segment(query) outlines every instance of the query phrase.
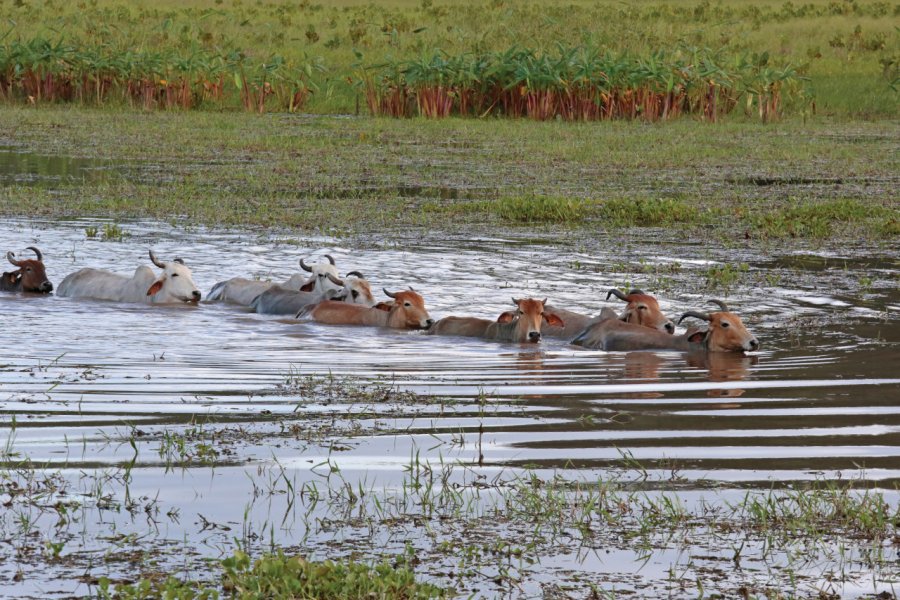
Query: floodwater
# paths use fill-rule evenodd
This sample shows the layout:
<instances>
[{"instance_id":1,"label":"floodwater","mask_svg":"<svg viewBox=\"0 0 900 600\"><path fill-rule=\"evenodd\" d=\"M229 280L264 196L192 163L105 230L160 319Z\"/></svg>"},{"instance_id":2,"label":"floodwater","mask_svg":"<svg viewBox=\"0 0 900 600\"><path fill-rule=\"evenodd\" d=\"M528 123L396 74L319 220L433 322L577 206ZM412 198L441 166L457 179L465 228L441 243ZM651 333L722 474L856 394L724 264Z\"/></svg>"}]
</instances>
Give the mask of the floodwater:
<instances>
[{"instance_id":1,"label":"floodwater","mask_svg":"<svg viewBox=\"0 0 900 600\"><path fill-rule=\"evenodd\" d=\"M59 531L56 513L28 512L31 535L67 541L61 556L39 580L12 577L36 561L15 542L0 551L5 597L86 594L93 588L78 557L108 555L111 542L124 553L139 540L152 547L190 538L191 552L177 556L176 567L228 553L231 540L241 538L247 546L295 545L319 558L345 556L360 546L401 553L408 542L423 553L434 540L394 514L395 529L377 527L355 512L372 505L340 496L344 487L386 498L406 489L412 475L454 467L441 484L484 489L476 514L487 538L506 535L488 516L501 487L525 473L595 482L633 470L649 496L676 488L687 506L739 501L750 490L793 489L804 482L853 481L854 487L877 487L895 507L900 476L900 295L896 252L847 249L845 253L739 249L633 239L627 244L526 237L514 232L473 239L434 237L418 231L388 239L345 240L173 227L157 223L120 223L128 236L112 242L85 236L99 221L38 222L6 221L5 249L24 256L30 244L43 250L49 277L57 287L67 273L89 265L130 274L153 249L164 260L182 256L205 296L215 282L233 276L286 279L303 259L332 254L340 271L361 270L379 292L412 286L423 295L434 319L455 313L492 317L510 308L512 297L535 296L569 309L599 314L609 287L640 287L658 296L662 310L672 318L714 297L726 300L761 341L761 350L750 356L713 355L703 358L663 352L611 353L581 349L556 339L524 346L400 331L332 326L258 315L239 307L205 302L196 307L156 307L51 297L0 295L6 335L0 355L0 410L7 468L25 459L67 482L68 498L79 497L82 522ZM696 598L698 581L735 593L734 579L716 575L731 558L706 547L689 552L665 542L647 554L619 538L599 547L544 552L538 564L516 564L515 595L535 596L580 572L618 589ZM834 590L848 597L889 589L899 564L895 545L883 570L857 564ZM703 291L711 267L743 263L742 278L727 291ZM791 575L817 586L833 563L790 566ZM744 575L758 586L781 585L761 557ZM443 585L454 581L454 557L426 574ZM22 535L22 519L9 513L0 522L4 539ZM360 388L374 383L387 394L347 394L342 386ZM492 595L496 589L460 583L459 592ZM311 508L303 502L312 488L329 500ZM98 559L107 571L128 573L128 561L112 566ZM763 541L747 540L747 548L766 555ZM458 541L459 532L441 531L436 539ZM502 568L480 566L490 581ZM305 433L290 433L301 422Z\"/></svg>"}]
</instances>

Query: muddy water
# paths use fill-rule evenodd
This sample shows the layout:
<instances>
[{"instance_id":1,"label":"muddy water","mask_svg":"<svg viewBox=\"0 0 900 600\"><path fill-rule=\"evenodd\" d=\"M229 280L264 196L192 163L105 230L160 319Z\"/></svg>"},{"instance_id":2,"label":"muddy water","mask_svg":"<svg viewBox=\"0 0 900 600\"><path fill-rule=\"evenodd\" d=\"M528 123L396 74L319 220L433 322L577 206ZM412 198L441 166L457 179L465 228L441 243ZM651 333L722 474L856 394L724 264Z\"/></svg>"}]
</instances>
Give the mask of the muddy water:
<instances>
[{"instance_id":1,"label":"muddy water","mask_svg":"<svg viewBox=\"0 0 900 600\"><path fill-rule=\"evenodd\" d=\"M464 464L490 479L526 467L595 480L607 470L639 463L654 488L676 479L687 497L714 486L739 499L744 488L786 487L803 480L847 479L893 491L900 482L900 293L896 287L900 265L891 251L831 253L711 248L637 240L628 245L566 240L566 236L535 240L513 233L475 239L439 239L416 232L394 239L356 241L200 230L187 231L153 223L124 224L128 236L119 242L86 239L85 228L103 228L97 221L5 223L7 249L20 253L31 244L42 248L49 277L57 285L68 272L90 265L130 274L152 248L163 258L184 257L204 295L219 280L237 275L282 279L293 273L299 258L331 253L341 271L361 270L378 290L412 286L423 295L434 318L458 313L492 317L509 308L511 297L536 296L573 310L599 313L609 287L637 286L658 294L663 311L674 317L714 296L727 300L763 344L753 356L688 357L677 353L609 353L579 349L559 340L520 345L383 330L331 326L257 315L233 306L154 307L52 297L0 296L6 339L0 351L0 395L7 464L24 457L72 476L128 464L134 468L129 496L160 499L181 513L150 537L161 540L200 536L200 554L215 556L238 529L281 522L275 536L280 543L303 542L327 556L348 532L285 526L281 516L292 510L281 493L257 503L262 478L272 483L275 469L287 469L296 488L322 478L323 463L344 480L385 489L401 486L415 461ZM200 427L223 430L217 468L164 469L167 451L158 435L168 427L185 433ZM329 380L371 382L432 397L426 405L380 404L376 397L313 399L300 382L311 375L325 388ZM320 420L324 441L264 434L278 414ZM701 291L709 269L726 264L747 264L741 279L727 292ZM132 517L97 524L81 550L99 552L101 533L146 527ZM548 573L571 568L578 557L561 556L523 585L533 592ZM664 579L672 560L663 551L639 577ZM632 564L636 558L624 549L601 568L589 560L583 568L599 572ZM86 592L85 583L56 583L59 590ZM390 536L375 545L388 548L403 544ZM111 496L123 495L122 482L110 482ZM39 594L26 581L14 592ZM355 426L347 414L366 414ZM60 567L60 581L72 574ZM472 471L453 476L466 481Z\"/></svg>"}]
</instances>

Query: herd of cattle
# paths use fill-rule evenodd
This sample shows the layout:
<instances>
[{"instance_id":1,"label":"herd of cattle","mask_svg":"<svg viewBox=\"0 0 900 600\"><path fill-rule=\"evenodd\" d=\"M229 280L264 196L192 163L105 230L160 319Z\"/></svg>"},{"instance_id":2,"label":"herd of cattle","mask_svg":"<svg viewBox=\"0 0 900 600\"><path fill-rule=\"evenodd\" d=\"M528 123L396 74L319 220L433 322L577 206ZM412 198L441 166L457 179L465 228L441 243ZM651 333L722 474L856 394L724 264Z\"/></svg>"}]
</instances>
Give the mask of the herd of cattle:
<instances>
[{"instance_id":1,"label":"herd of cattle","mask_svg":"<svg viewBox=\"0 0 900 600\"><path fill-rule=\"evenodd\" d=\"M303 270L282 283L236 278L216 283L206 301L221 301L249 307L262 314L289 315L328 324L359 325L425 330L430 334L475 337L508 342L539 342L543 336L566 339L579 346L610 351L653 350L672 350L686 352L744 352L759 349L759 342L722 301L711 300L720 310L713 312L687 311L678 321L691 317L705 321L706 325L675 336L675 324L663 315L655 298L639 290L624 293L614 288L607 295L607 301L613 296L626 303L620 314L607 307L594 317L547 305L546 300L512 299L517 309L503 312L494 320L471 317L448 316L436 321L431 318L421 295L411 288L394 292L383 289L390 300L378 302L373 296L370 285L360 271L351 271L341 278L331 255L325 255L327 261L309 265L302 258L299 265ZM155 304L200 302L201 294L183 260L162 261L150 250L150 261L162 271L158 275L148 266L142 265L129 277L98 269L85 268L65 276L57 291L57 296ZM0 290L44 294L52 292L54 287L47 277L40 250L30 246L37 258L18 260L11 251L6 257L18 270L3 274Z\"/></svg>"}]
</instances>

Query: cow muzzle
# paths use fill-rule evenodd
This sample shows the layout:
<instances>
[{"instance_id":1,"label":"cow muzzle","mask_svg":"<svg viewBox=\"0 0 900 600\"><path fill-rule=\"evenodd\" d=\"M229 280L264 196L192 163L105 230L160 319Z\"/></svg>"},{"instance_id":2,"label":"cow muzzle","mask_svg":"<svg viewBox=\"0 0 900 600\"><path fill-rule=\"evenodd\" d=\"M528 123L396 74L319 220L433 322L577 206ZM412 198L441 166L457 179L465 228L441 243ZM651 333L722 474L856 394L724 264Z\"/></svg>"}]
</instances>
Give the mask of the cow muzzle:
<instances>
[{"instance_id":1,"label":"cow muzzle","mask_svg":"<svg viewBox=\"0 0 900 600\"><path fill-rule=\"evenodd\" d=\"M53 291L53 286L51 282L47 281L46 281L41 284L40 289L41 293L49 293Z\"/></svg>"},{"instance_id":2,"label":"cow muzzle","mask_svg":"<svg viewBox=\"0 0 900 600\"><path fill-rule=\"evenodd\" d=\"M528 333L528 341L532 343L535 343L540 342L542 336L541 332L537 331L532 331Z\"/></svg>"},{"instance_id":3,"label":"cow muzzle","mask_svg":"<svg viewBox=\"0 0 900 600\"><path fill-rule=\"evenodd\" d=\"M757 338L753 337L744 344L744 351L754 351L759 349L760 345Z\"/></svg>"}]
</instances>

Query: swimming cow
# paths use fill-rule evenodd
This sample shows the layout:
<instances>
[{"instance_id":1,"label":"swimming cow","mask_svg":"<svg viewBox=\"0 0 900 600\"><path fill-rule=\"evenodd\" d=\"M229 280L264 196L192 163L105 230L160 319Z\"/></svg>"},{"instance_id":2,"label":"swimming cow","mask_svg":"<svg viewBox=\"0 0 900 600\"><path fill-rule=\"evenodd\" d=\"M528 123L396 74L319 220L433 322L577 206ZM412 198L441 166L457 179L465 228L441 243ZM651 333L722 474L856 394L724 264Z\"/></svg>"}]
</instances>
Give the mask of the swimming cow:
<instances>
[{"instance_id":1,"label":"swimming cow","mask_svg":"<svg viewBox=\"0 0 900 600\"><path fill-rule=\"evenodd\" d=\"M170 262L161 262L151 249L149 255L152 263L163 271L159 277L146 265L139 266L130 278L126 276L99 269L85 268L68 275L59 286L58 295L65 297L90 298L116 301L154 304L173 303L197 303L202 295L193 280L191 272L182 259L176 258Z\"/></svg>"},{"instance_id":2,"label":"swimming cow","mask_svg":"<svg viewBox=\"0 0 900 600\"><path fill-rule=\"evenodd\" d=\"M693 329L682 335L673 335L613 318L607 318L590 325L573 340L573 344L589 348L611 351L650 350L672 350L684 352L741 352L759 349L759 341L746 329L739 316L729 311L727 305L718 299L709 301L722 309L717 312L705 313L694 311L687 312L679 319L679 323L686 318L690 317L702 319L709 324L705 329Z\"/></svg>"},{"instance_id":3,"label":"swimming cow","mask_svg":"<svg viewBox=\"0 0 900 600\"><path fill-rule=\"evenodd\" d=\"M39 249L30 245L27 249L31 250L36 254L36 259L30 259L16 260L13 252L7 252L7 258L10 263L17 267L16 271L3 273L0 282L0 290L12 292L22 292L46 294L52 292L54 286L47 278L45 268L42 260L43 256Z\"/></svg>"}]
</instances>

